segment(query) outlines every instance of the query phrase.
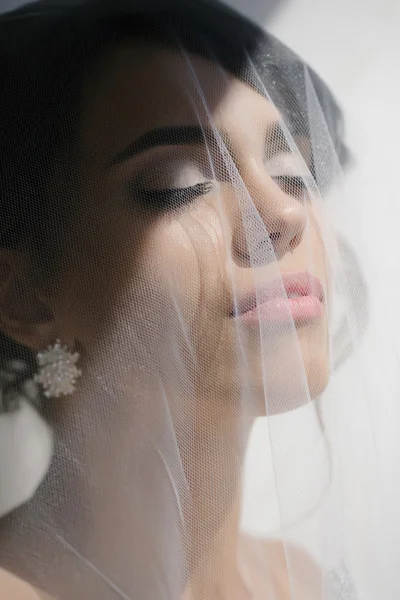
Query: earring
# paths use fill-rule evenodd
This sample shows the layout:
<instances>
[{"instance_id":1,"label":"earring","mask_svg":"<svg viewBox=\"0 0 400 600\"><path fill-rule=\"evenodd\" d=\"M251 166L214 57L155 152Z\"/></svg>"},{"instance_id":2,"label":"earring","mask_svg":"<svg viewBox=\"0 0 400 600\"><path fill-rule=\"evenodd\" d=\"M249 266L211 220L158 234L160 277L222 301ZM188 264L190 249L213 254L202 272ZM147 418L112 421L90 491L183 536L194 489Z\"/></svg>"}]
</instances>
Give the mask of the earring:
<instances>
[{"instance_id":1,"label":"earring","mask_svg":"<svg viewBox=\"0 0 400 600\"><path fill-rule=\"evenodd\" d=\"M71 353L66 345L62 346L58 339L55 344L49 346L47 350L38 353L37 360L39 371L34 380L44 388L44 395L48 398L58 398L61 396L66 396L74 393L76 386L76 381L82 374L76 365L80 357L78 353Z\"/></svg>"}]
</instances>

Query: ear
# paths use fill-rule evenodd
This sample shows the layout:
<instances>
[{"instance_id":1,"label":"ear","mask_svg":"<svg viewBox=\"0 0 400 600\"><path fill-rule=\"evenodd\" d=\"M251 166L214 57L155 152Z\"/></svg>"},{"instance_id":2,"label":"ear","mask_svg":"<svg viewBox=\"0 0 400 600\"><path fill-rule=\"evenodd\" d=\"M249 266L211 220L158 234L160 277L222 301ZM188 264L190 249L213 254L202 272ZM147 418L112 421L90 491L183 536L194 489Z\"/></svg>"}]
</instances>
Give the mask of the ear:
<instances>
[{"instance_id":1,"label":"ear","mask_svg":"<svg viewBox=\"0 0 400 600\"><path fill-rule=\"evenodd\" d=\"M54 341L56 334L56 327L52 310L46 301L32 283L32 278L28 276L28 271L25 258L19 252L6 249L0 249L0 329L8 336L19 344L26 346L34 351L38 351Z\"/></svg>"}]
</instances>

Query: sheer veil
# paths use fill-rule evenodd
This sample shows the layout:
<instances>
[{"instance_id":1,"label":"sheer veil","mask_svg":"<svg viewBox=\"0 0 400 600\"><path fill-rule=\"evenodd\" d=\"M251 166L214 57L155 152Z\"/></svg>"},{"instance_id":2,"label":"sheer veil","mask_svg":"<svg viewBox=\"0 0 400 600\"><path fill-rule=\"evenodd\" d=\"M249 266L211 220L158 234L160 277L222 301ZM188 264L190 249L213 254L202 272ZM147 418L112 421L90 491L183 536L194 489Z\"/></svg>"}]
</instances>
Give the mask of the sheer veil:
<instances>
[{"instance_id":1,"label":"sheer veil","mask_svg":"<svg viewBox=\"0 0 400 600\"><path fill-rule=\"evenodd\" d=\"M375 528L385 497L369 499L367 490L384 488L368 380L372 359L362 348L369 317L369 292L348 232L344 207L353 201L346 180L353 159L345 143L344 119L332 92L314 70L280 42L228 8L212 0L42 0L0 17L0 300L2 411L0 418L0 448L15 458L0 459L0 565L60 600L357 600L356 569L380 566L376 547L356 547L348 498L363 503L363 511ZM370 461L367 481L359 462Z\"/></svg>"}]
</instances>

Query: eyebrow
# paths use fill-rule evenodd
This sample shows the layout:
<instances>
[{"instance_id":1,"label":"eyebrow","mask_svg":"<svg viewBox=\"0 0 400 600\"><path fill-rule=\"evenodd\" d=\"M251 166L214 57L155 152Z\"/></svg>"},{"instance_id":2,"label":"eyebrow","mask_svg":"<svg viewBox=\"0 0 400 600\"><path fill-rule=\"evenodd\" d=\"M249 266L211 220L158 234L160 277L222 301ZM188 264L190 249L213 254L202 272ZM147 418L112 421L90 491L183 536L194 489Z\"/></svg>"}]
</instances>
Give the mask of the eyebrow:
<instances>
[{"instance_id":1,"label":"eyebrow","mask_svg":"<svg viewBox=\"0 0 400 600\"><path fill-rule=\"evenodd\" d=\"M109 165L111 167L119 165L141 153L157 146L192 145L201 144L205 142L209 145L215 145L217 136L215 131L211 128L198 125L191 126L178 126L158 128L148 131L116 155L111 161ZM289 152L291 151L283 130L279 121L276 121L267 128L265 139L265 147L272 146L268 152L269 156L271 157L283 152ZM234 156L234 146L229 136L226 132L219 130L218 133L230 154Z\"/></svg>"},{"instance_id":2,"label":"eyebrow","mask_svg":"<svg viewBox=\"0 0 400 600\"><path fill-rule=\"evenodd\" d=\"M208 144L215 144L216 138L215 132L210 128L198 125L192 126L179 126L159 128L148 131L123 150L116 155L111 162L110 166L119 165L142 152L157 146L192 145L201 144L205 142ZM229 149L232 145L228 135L224 132L219 132L225 144Z\"/></svg>"}]
</instances>

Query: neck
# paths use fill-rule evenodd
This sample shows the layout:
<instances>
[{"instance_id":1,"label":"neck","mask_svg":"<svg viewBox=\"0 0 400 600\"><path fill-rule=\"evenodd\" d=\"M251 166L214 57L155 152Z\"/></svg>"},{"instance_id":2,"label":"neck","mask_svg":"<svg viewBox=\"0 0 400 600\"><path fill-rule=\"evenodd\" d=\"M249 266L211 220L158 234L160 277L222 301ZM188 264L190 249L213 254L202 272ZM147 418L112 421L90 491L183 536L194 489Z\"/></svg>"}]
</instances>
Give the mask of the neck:
<instances>
[{"instance_id":1,"label":"neck","mask_svg":"<svg viewBox=\"0 0 400 600\"><path fill-rule=\"evenodd\" d=\"M239 539L240 499L238 495L231 512L206 556L197 567L192 576L190 584L182 600L249 600L252 596L245 584L239 568L237 555Z\"/></svg>"}]
</instances>

